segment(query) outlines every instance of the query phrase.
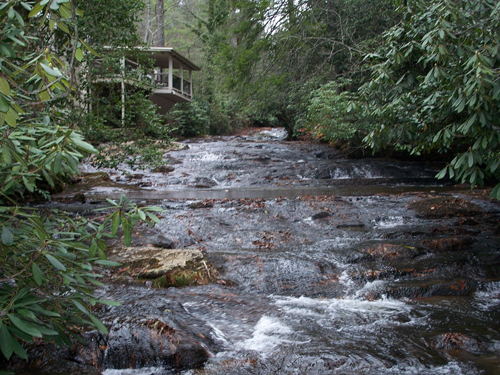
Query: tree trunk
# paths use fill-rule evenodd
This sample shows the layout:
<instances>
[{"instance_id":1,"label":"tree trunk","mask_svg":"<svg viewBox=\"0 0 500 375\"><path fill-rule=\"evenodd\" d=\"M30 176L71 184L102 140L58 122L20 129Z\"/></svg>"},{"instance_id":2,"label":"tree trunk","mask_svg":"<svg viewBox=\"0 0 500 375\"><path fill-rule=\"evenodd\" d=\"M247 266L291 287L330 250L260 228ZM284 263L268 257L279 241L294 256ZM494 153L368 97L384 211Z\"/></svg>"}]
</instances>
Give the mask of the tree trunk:
<instances>
[{"instance_id":1,"label":"tree trunk","mask_svg":"<svg viewBox=\"0 0 500 375\"><path fill-rule=\"evenodd\" d=\"M164 23L164 0L158 0L157 3L157 26L158 24L157 31L157 41L156 46L160 47L164 47L165 45L164 34L165 36Z\"/></svg>"}]
</instances>

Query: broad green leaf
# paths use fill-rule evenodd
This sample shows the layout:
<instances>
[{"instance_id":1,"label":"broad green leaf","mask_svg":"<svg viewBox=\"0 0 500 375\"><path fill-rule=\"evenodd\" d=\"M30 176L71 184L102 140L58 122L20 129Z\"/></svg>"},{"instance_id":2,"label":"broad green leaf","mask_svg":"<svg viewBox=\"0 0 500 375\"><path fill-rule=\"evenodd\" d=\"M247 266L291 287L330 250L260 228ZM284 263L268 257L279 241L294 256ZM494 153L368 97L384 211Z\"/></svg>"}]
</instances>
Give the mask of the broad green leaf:
<instances>
[{"instance_id":1,"label":"broad green leaf","mask_svg":"<svg viewBox=\"0 0 500 375\"><path fill-rule=\"evenodd\" d=\"M90 144L80 139L75 136L71 136L71 139L74 144L80 148L90 153L97 153L97 150Z\"/></svg>"},{"instance_id":2,"label":"broad green leaf","mask_svg":"<svg viewBox=\"0 0 500 375\"><path fill-rule=\"evenodd\" d=\"M54 174L56 174L56 175L60 173L62 165L62 154L59 150L56 155L54 160L53 169Z\"/></svg>"},{"instance_id":3,"label":"broad green leaf","mask_svg":"<svg viewBox=\"0 0 500 375\"><path fill-rule=\"evenodd\" d=\"M108 198L106 198L106 201L114 206L118 206L118 205L115 201Z\"/></svg>"},{"instance_id":4,"label":"broad green leaf","mask_svg":"<svg viewBox=\"0 0 500 375\"><path fill-rule=\"evenodd\" d=\"M89 255L92 259L94 257L97 251L97 243L95 239L92 239L91 244L89 251Z\"/></svg>"},{"instance_id":5,"label":"broad green leaf","mask_svg":"<svg viewBox=\"0 0 500 375\"><path fill-rule=\"evenodd\" d=\"M141 220L144 221L146 220L146 216L144 212L142 210L138 210L137 212Z\"/></svg>"},{"instance_id":6,"label":"broad green leaf","mask_svg":"<svg viewBox=\"0 0 500 375\"><path fill-rule=\"evenodd\" d=\"M500 184L499 182L493 189L490 195L491 198L494 199L500 200Z\"/></svg>"},{"instance_id":7,"label":"broad green leaf","mask_svg":"<svg viewBox=\"0 0 500 375\"><path fill-rule=\"evenodd\" d=\"M155 223L160 224L161 222L161 220L155 215L149 212L146 212L147 216Z\"/></svg>"},{"instance_id":8,"label":"broad green leaf","mask_svg":"<svg viewBox=\"0 0 500 375\"><path fill-rule=\"evenodd\" d=\"M69 19L72 18L72 14L70 9L63 5L64 6L59 7L59 12L63 18Z\"/></svg>"},{"instance_id":9,"label":"broad green leaf","mask_svg":"<svg viewBox=\"0 0 500 375\"><path fill-rule=\"evenodd\" d=\"M24 308L16 308L16 313L21 316L30 320L32 320L36 321L37 319L35 315L31 310Z\"/></svg>"},{"instance_id":10,"label":"broad green leaf","mask_svg":"<svg viewBox=\"0 0 500 375\"><path fill-rule=\"evenodd\" d=\"M28 16L29 18L33 17L37 15L43 10L44 6L43 4L42 6L43 0L42 2L38 2L29 13Z\"/></svg>"},{"instance_id":11,"label":"broad green leaf","mask_svg":"<svg viewBox=\"0 0 500 375\"><path fill-rule=\"evenodd\" d=\"M86 308L79 302L78 301L73 299L72 302L80 311L87 315L89 315L90 314Z\"/></svg>"},{"instance_id":12,"label":"broad green leaf","mask_svg":"<svg viewBox=\"0 0 500 375\"><path fill-rule=\"evenodd\" d=\"M77 48L79 49L76 49L75 54L75 58L80 62L82 61L84 56L83 53L82 49L81 48Z\"/></svg>"},{"instance_id":13,"label":"broad green leaf","mask_svg":"<svg viewBox=\"0 0 500 375\"><path fill-rule=\"evenodd\" d=\"M107 300L98 300L97 302L101 304L107 305L110 306L121 306L121 303L119 301Z\"/></svg>"},{"instance_id":14,"label":"broad green leaf","mask_svg":"<svg viewBox=\"0 0 500 375\"><path fill-rule=\"evenodd\" d=\"M47 310L43 308L38 305L34 305L30 307L30 309L35 311L42 315L50 317L60 317L60 314L56 313L52 311Z\"/></svg>"},{"instance_id":15,"label":"broad green leaf","mask_svg":"<svg viewBox=\"0 0 500 375\"><path fill-rule=\"evenodd\" d=\"M52 178L49 174L45 169L42 169L42 172L46 180L52 188L53 187L55 186L54 182Z\"/></svg>"},{"instance_id":16,"label":"broad green leaf","mask_svg":"<svg viewBox=\"0 0 500 375\"><path fill-rule=\"evenodd\" d=\"M0 92L6 96L10 96L11 94L11 90L9 82L4 78L2 77L0 77Z\"/></svg>"},{"instance_id":17,"label":"broad green leaf","mask_svg":"<svg viewBox=\"0 0 500 375\"><path fill-rule=\"evenodd\" d=\"M61 77L62 75L62 73L56 68L52 68L49 66L43 63L40 63L40 65L46 73L50 75L51 76L57 77Z\"/></svg>"},{"instance_id":18,"label":"broad green leaf","mask_svg":"<svg viewBox=\"0 0 500 375\"><path fill-rule=\"evenodd\" d=\"M86 47L86 49L94 55L96 56L100 56L99 55L95 49L94 49L87 43L82 39L79 39L82 44Z\"/></svg>"},{"instance_id":19,"label":"broad green leaf","mask_svg":"<svg viewBox=\"0 0 500 375\"><path fill-rule=\"evenodd\" d=\"M113 214L112 223L112 235L115 236L117 232L121 222L121 216L120 211L118 211Z\"/></svg>"},{"instance_id":20,"label":"broad green leaf","mask_svg":"<svg viewBox=\"0 0 500 375\"><path fill-rule=\"evenodd\" d=\"M13 235L11 231L7 226L3 226L2 231L1 239L3 244L6 246L12 246L14 241Z\"/></svg>"},{"instance_id":21,"label":"broad green leaf","mask_svg":"<svg viewBox=\"0 0 500 375\"><path fill-rule=\"evenodd\" d=\"M36 263L33 263L32 266L33 278L37 285L41 286L43 282L43 275L39 267Z\"/></svg>"},{"instance_id":22,"label":"broad green leaf","mask_svg":"<svg viewBox=\"0 0 500 375\"><path fill-rule=\"evenodd\" d=\"M49 254L45 254L45 256L54 267L62 271L66 271L66 267L57 259L53 256Z\"/></svg>"},{"instance_id":23,"label":"broad green leaf","mask_svg":"<svg viewBox=\"0 0 500 375\"><path fill-rule=\"evenodd\" d=\"M0 96L0 112L5 113L7 113L10 109L10 105L8 101L1 95Z\"/></svg>"},{"instance_id":24,"label":"broad green leaf","mask_svg":"<svg viewBox=\"0 0 500 375\"><path fill-rule=\"evenodd\" d=\"M47 328L43 326L37 325L37 329L44 335L45 335L57 336L58 334L59 333L51 329Z\"/></svg>"},{"instance_id":25,"label":"broad green leaf","mask_svg":"<svg viewBox=\"0 0 500 375\"><path fill-rule=\"evenodd\" d=\"M19 329L29 335L40 338L42 337L42 333L32 325L32 324L25 321L12 314L7 314L8 317L11 322Z\"/></svg>"},{"instance_id":26,"label":"broad green leaf","mask_svg":"<svg viewBox=\"0 0 500 375\"><path fill-rule=\"evenodd\" d=\"M130 246L131 240L132 225L131 224L128 219L124 219L126 220L122 223L122 226L124 233L123 237L124 243L126 246Z\"/></svg>"},{"instance_id":27,"label":"broad green leaf","mask_svg":"<svg viewBox=\"0 0 500 375\"><path fill-rule=\"evenodd\" d=\"M99 330L100 331L104 334L108 334L108 331L104 325L96 318L92 315L89 315L92 321Z\"/></svg>"},{"instance_id":28,"label":"broad green leaf","mask_svg":"<svg viewBox=\"0 0 500 375\"><path fill-rule=\"evenodd\" d=\"M8 327L8 329L12 334L14 336L21 340L22 340L29 343L33 342L33 338L32 336L27 334L15 327L15 326L12 325Z\"/></svg>"},{"instance_id":29,"label":"broad green leaf","mask_svg":"<svg viewBox=\"0 0 500 375\"><path fill-rule=\"evenodd\" d=\"M8 125L9 125L12 127L16 127L17 125L17 120L19 117L17 113L10 107L8 111L5 115L5 119Z\"/></svg>"},{"instance_id":30,"label":"broad green leaf","mask_svg":"<svg viewBox=\"0 0 500 375\"><path fill-rule=\"evenodd\" d=\"M68 34L72 34L71 33L68 27L65 23L64 21L59 21L56 23L58 27L59 28L64 32Z\"/></svg>"},{"instance_id":31,"label":"broad green leaf","mask_svg":"<svg viewBox=\"0 0 500 375\"><path fill-rule=\"evenodd\" d=\"M5 325L0 320L0 349L2 353L6 359L10 359L11 356L13 352L13 348L12 341L15 340L10 333Z\"/></svg>"},{"instance_id":32,"label":"broad green leaf","mask_svg":"<svg viewBox=\"0 0 500 375\"><path fill-rule=\"evenodd\" d=\"M14 353L20 357L21 358L27 360L28 358L27 352L25 350L20 344L16 339L12 340L12 346Z\"/></svg>"},{"instance_id":33,"label":"broad green leaf","mask_svg":"<svg viewBox=\"0 0 500 375\"><path fill-rule=\"evenodd\" d=\"M2 158L5 163L9 166L12 164L12 157L9 149L7 145L5 144L3 145L2 146Z\"/></svg>"},{"instance_id":34,"label":"broad green leaf","mask_svg":"<svg viewBox=\"0 0 500 375\"><path fill-rule=\"evenodd\" d=\"M448 167L443 168L435 177L438 179L441 179L445 177L448 169Z\"/></svg>"},{"instance_id":35,"label":"broad green leaf","mask_svg":"<svg viewBox=\"0 0 500 375\"><path fill-rule=\"evenodd\" d=\"M50 92L49 94L48 90L44 90L40 92L39 93L39 97L41 101L49 101L51 99Z\"/></svg>"}]
</instances>

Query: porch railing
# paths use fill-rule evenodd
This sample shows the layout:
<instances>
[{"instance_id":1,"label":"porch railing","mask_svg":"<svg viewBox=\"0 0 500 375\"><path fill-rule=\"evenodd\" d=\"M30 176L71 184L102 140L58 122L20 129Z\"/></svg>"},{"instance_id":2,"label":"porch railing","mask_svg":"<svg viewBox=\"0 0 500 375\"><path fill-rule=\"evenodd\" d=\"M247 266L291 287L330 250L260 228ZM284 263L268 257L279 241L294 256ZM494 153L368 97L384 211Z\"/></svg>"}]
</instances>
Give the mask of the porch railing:
<instances>
[{"instance_id":1,"label":"porch railing","mask_svg":"<svg viewBox=\"0 0 500 375\"><path fill-rule=\"evenodd\" d=\"M173 74L172 77L172 84L170 85L168 72L155 72L154 79L159 88L170 88L170 87L180 93L189 97L191 96L191 83L187 80Z\"/></svg>"}]
</instances>

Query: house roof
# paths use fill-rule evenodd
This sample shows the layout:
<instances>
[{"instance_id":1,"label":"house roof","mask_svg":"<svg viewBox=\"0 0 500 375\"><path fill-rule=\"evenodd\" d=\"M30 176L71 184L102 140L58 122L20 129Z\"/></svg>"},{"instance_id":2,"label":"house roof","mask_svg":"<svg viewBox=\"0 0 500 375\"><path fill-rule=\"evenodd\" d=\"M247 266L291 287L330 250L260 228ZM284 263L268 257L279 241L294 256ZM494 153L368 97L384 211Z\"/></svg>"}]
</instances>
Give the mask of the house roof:
<instances>
[{"instance_id":1,"label":"house roof","mask_svg":"<svg viewBox=\"0 0 500 375\"><path fill-rule=\"evenodd\" d=\"M172 56L173 60L173 68L178 70L181 66L187 68L193 71L199 71L202 69L196 65L187 58L182 55L170 47L144 47L139 46L133 48L137 50L143 51L151 58L155 60L155 66L165 68L169 68L169 56ZM116 49L111 46L106 46L103 48L110 50Z\"/></svg>"}]
</instances>

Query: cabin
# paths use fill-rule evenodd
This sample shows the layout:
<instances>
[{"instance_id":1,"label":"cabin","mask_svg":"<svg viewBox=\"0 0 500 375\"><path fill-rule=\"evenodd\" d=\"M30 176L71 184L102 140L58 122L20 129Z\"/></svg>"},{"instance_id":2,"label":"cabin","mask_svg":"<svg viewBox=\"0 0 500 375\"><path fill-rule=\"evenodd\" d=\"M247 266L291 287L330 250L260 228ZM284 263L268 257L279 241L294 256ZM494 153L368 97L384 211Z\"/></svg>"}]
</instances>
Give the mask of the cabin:
<instances>
[{"instance_id":1,"label":"cabin","mask_svg":"<svg viewBox=\"0 0 500 375\"><path fill-rule=\"evenodd\" d=\"M127 90L134 90L141 89L139 81L150 80L153 87L149 99L156 104L160 113L165 114L178 102L191 102L193 95L193 72L201 70L195 64L172 48L168 47L137 47L136 51L140 52L142 56L153 60L153 71L145 71L136 58L129 56L121 58L119 68L112 70L102 67L102 72L97 79L92 80L94 85L113 87L121 91L122 105L121 117L123 123L125 116L125 94ZM102 65L102 60L98 59L94 63L94 67L99 70ZM112 46L106 48L112 51Z\"/></svg>"},{"instance_id":2,"label":"cabin","mask_svg":"<svg viewBox=\"0 0 500 375\"><path fill-rule=\"evenodd\" d=\"M166 47L151 47L143 50L147 56L154 60L154 65L155 69L153 73L154 79L156 83L156 87L153 91L151 99L160 108L160 112L165 113L175 104L179 102L191 102L193 94L192 73L201 69L172 48Z\"/></svg>"}]
</instances>

